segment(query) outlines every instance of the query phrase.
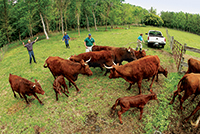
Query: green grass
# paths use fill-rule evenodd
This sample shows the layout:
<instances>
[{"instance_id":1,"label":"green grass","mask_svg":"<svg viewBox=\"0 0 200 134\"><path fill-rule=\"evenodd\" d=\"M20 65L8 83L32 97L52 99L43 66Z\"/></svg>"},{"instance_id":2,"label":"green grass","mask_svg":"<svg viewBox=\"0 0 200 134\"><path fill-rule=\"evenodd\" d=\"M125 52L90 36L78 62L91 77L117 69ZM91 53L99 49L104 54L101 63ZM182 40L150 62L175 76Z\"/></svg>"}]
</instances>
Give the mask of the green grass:
<instances>
[{"instance_id":1,"label":"green grass","mask_svg":"<svg viewBox=\"0 0 200 134\"><path fill-rule=\"evenodd\" d=\"M36 64L29 65L29 58L27 50L21 45L20 45L8 50L0 64L0 80L1 78L0 100L1 104L0 109L0 133L32 133L37 132L35 128L40 127L39 131L46 133L96 133L99 126L101 133L151 133L157 130L164 132L168 132L172 130L169 127L172 123L176 129L176 122L182 119L177 112L179 101L176 100L174 105L168 105L175 87L182 75L175 73L176 70L172 56L167 52L170 52L170 48L168 42L163 50L149 48L145 45L143 45L144 49L148 49L147 54L150 55L158 55L161 61L161 65L168 68L170 73L168 78L164 78L161 74L158 83L154 82L153 89L157 94L160 102L159 106L155 101L151 101L144 107L143 119L139 122L139 110L135 108L131 109L122 115L122 119L125 125L120 125L117 115L113 118L110 117L110 109L118 97L137 95L138 91L137 85L136 83L129 92L125 90L129 85L123 78L115 79L109 79L108 76L103 76L103 72L98 68L91 68L93 75L89 77L81 74L76 82L81 91L81 94L76 95L76 89L73 87L68 89L70 93L68 98L63 94L59 97L59 101L55 101L55 94L52 87L53 77L49 70L43 67L44 62L48 56L58 56L63 58L67 58L75 54L79 54L85 52L83 41L87 36L88 33L91 33L96 42L97 45L104 45L120 47L131 47L135 48L137 39L140 33L145 33L152 29L159 30L166 36L165 28L147 27L131 27L131 29L116 29L104 31L104 27L100 27L98 31L91 30L90 32L86 31L82 30L79 37L76 31L69 31L68 34L73 40L69 41L71 49L66 49L64 42L61 42L62 37L61 33L54 34L49 40L41 40L35 43L33 47L36 59L38 63ZM33 81L35 79L39 80L42 87L45 92L45 95L38 95L44 104L42 107L36 99L27 107L24 99L14 98L8 79L10 73L15 74ZM187 37L191 34L170 29L168 34L172 35L177 33L183 35L175 38L185 41L188 41L181 38L183 36ZM142 86L142 93L146 94L150 93L147 90L150 83L143 79ZM98 113L95 121L91 123L87 116L95 114L94 112ZM185 110L184 118L194 109L193 108ZM199 40L195 39L190 41L198 45ZM172 118L177 119L175 123L173 122ZM196 34L190 37L196 38ZM146 40L146 35L144 35L144 39ZM186 106L189 102L185 102ZM193 103L194 107L197 103Z\"/></svg>"}]
</instances>

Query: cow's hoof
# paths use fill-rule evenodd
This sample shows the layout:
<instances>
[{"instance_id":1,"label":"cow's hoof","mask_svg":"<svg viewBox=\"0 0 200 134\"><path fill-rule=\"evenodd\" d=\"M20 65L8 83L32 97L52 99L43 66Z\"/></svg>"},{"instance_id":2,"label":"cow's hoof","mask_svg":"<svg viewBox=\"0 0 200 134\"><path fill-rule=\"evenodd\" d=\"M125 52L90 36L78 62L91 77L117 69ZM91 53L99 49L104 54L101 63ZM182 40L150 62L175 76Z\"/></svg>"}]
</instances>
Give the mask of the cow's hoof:
<instances>
[{"instance_id":1,"label":"cow's hoof","mask_svg":"<svg viewBox=\"0 0 200 134\"><path fill-rule=\"evenodd\" d=\"M123 122L120 122L121 125L123 125Z\"/></svg>"},{"instance_id":2,"label":"cow's hoof","mask_svg":"<svg viewBox=\"0 0 200 134\"><path fill-rule=\"evenodd\" d=\"M45 104L41 103L42 106Z\"/></svg>"},{"instance_id":3,"label":"cow's hoof","mask_svg":"<svg viewBox=\"0 0 200 134\"><path fill-rule=\"evenodd\" d=\"M82 92L80 91L76 92L80 94Z\"/></svg>"}]
</instances>

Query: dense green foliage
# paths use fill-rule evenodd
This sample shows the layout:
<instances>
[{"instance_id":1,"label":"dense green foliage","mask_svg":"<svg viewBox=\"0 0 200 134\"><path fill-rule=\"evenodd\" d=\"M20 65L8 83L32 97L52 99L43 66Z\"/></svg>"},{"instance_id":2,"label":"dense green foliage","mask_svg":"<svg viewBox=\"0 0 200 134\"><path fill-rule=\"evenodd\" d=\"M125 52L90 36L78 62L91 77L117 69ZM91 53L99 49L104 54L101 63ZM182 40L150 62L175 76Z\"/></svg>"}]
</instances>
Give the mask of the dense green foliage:
<instances>
[{"instance_id":1,"label":"dense green foliage","mask_svg":"<svg viewBox=\"0 0 200 134\"><path fill-rule=\"evenodd\" d=\"M200 35L200 15L198 14L192 14L180 12L179 13L171 12L161 12L161 18L163 19L164 23L163 27L164 26L170 28L177 29L181 30L186 31Z\"/></svg>"},{"instance_id":2,"label":"dense green foliage","mask_svg":"<svg viewBox=\"0 0 200 134\"><path fill-rule=\"evenodd\" d=\"M89 27L95 26L98 31L98 26L109 25L120 25L125 24L140 23L144 15L149 12L146 9L128 4L122 4L122 0L104 0L106 1L98 0L54 0L56 1L48 0L17 0L17 2L13 0L10 1L6 0L0 0L0 9L2 12L0 15L0 33L1 37L0 42L0 47L6 44L16 40L20 40L28 37L32 37L38 33L42 33L44 28L41 21L42 18L43 18L47 33L49 33L52 31L61 31L63 32L68 30L77 29L80 34L80 28L87 28L89 32ZM40 13L42 17L41 19Z\"/></svg>"},{"instance_id":3,"label":"dense green foliage","mask_svg":"<svg viewBox=\"0 0 200 134\"><path fill-rule=\"evenodd\" d=\"M180 126L180 122L187 116L188 116L197 104L198 98L192 103L189 101L184 102L183 106L188 108L184 110L182 115L178 112L179 104L178 97L173 105L168 105L169 102L178 82L182 75L176 73L176 69L172 55L170 53L170 48L168 42L165 47L165 48L161 50L147 47L146 45L142 45L144 49L148 49L147 55L158 55L163 66L168 68L169 74L167 78L159 74L159 82L154 82L153 86L153 90L157 95L160 102L159 104L152 100L145 106L142 120L139 120L139 110L136 108L132 108L122 115L123 125L119 125L119 120L116 113L114 117L110 117L110 109L117 98L127 96L137 95L138 91L137 84L134 85L130 91L125 90L130 84L121 78L113 79L109 79L108 76L103 76L103 72L98 68L91 68L93 75L91 76L80 75L76 83L82 93L77 95L75 87L69 88L69 96L68 98L63 94L59 96L59 101L55 101L55 95L52 84L54 79L48 68L43 68L44 60L49 56L58 56L63 58L67 58L72 55L85 52L83 41L87 36L88 30L83 30L79 37L76 31L69 31L69 35L71 38L70 45L71 49L66 49L64 42L61 42L62 37L62 33L55 33L51 35L49 40L38 40L33 47L37 62L39 63L35 64L29 65L29 59L27 51L22 45L16 47L8 50L0 64L0 77L1 81L0 86L0 100L1 104L0 109L0 133L36 133L40 132L49 134L50 133L95 133L99 132L104 133L152 133L156 130L166 133L181 131L186 133L193 128L189 123ZM161 31L166 38L165 28L145 27L130 27L131 29L108 29L108 31L103 31L106 27L98 27L99 31L95 31L95 29L91 28L92 37L95 39L97 45L104 45L122 47L130 47L135 48L137 39L140 33L145 33L153 29ZM45 92L45 95L37 95L45 105L41 106L36 99L32 101L31 97L28 97L31 102L30 106L26 106L26 102L17 95L18 98L14 98L10 85L8 81L9 73L19 75L32 81L35 79L39 80L42 87ZM168 31L171 36L178 34L182 36L176 36L176 40L181 40L184 42L189 42L192 36L191 44L198 44L199 35L168 29ZM142 94L149 94L148 88L150 83L143 79L142 86ZM186 128L182 129L182 126L189 125ZM96 117L94 114L95 112L99 114ZM120 110L119 105L116 110ZM146 35L144 35L144 39L146 40Z\"/></svg>"},{"instance_id":4,"label":"dense green foliage","mask_svg":"<svg viewBox=\"0 0 200 134\"><path fill-rule=\"evenodd\" d=\"M164 22L163 21L159 16L151 13L146 15L145 14L144 21L145 25L159 26L162 26Z\"/></svg>"}]
</instances>

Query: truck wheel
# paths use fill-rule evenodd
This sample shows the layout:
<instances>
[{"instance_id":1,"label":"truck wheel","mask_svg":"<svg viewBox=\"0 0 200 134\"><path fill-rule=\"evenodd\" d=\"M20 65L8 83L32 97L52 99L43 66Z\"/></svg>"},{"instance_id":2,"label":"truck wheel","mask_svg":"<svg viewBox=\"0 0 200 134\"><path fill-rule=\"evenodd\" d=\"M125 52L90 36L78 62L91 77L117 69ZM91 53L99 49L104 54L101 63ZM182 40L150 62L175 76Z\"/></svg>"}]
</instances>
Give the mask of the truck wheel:
<instances>
[{"instance_id":1,"label":"truck wheel","mask_svg":"<svg viewBox=\"0 0 200 134\"><path fill-rule=\"evenodd\" d=\"M152 44L150 43L148 43L148 47L152 47Z\"/></svg>"}]
</instances>

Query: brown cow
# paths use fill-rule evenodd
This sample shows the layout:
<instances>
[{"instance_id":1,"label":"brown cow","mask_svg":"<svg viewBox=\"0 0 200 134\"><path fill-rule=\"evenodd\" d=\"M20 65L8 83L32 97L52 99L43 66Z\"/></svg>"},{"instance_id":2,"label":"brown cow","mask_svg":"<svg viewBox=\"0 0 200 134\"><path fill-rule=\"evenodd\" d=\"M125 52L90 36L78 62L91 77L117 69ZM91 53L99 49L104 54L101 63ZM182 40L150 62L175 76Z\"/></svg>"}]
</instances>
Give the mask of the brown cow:
<instances>
[{"instance_id":1,"label":"brown cow","mask_svg":"<svg viewBox=\"0 0 200 134\"><path fill-rule=\"evenodd\" d=\"M174 93L174 95L170 103L171 104L173 104L176 96L179 95L180 105L180 109L183 110L182 104L187 98L193 94L195 94L194 98L191 100L194 101L194 99L199 93L200 95L200 74L190 73L192 74L187 74L182 77L177 86L177 89ZM185 92L183 97L179 94L183 91L185 91Z\"/></svg>"},{"instance_id":2,"label":"brown cow","mask_svg":"<svg viewBox=\"0 0 200 134\"><path fill-rule=\"evenodd\" d=\"M67 86L65 82L64 76L62 75L59 76L54 80L53 87L54 90L56 95L56 99L58 102L58 92L61 96L61 92L59 91L62 91L67 97L69 96L65 93L65 89L67 89L67 93L69 94L69 92ZM64 90L62 88L63 86Z\"/></svg>"},{"instance_id":3,"label":"brown cow","mask_svg":"<svg viewBox=\"0 0 200 134\"><path fill-rule=\"evenodd\" d=\"M81 63L70 61L71 60L66 60L57 56L55 57L49 56L46 60L43 66L46 68L48 67L54 77L62 75L70 82L76 87L77 93L80 93L80 91L76 85L74 81L76 81L78 77L78 74L81 74L91 76L93 74L86 62L85 63L82 59L80 62Z\"/></svg>"},{"instance_id":4,"label":"brown cow","mask_svg":"<svg viewBox=\"0 0 200 134\"><path fill-rule=\"evenodd\" d=\"M200 73L200 61L192 58L191 57L188 61L188 69L186 73L184 74L193 73Z\"/></svg>"},{"instance_id":5,"label":"brown cow","mask_svg":"<svg viewBox=\"0 0 200 134\"><path fill-rule=\"evenodd\" d=\"M9 76L9 80L12 90L14 94L15 99L16 97L15 91L16 92L18 93L20 97L25 99L27 104L29 104L28 99L27 101L27 97L26 95L30 96L32 95L38 100L41 105L44 105L41 101L36 94L36 93L44 95L45 92L42 89L40 85L36 79L35 78L35 83L32 82L26 79L19 76L10 74Z\"/></svg>"},{"instance_id":6,"label":"brown cow","mask_svg":"<svg viewBox=\"0 0 200 134\"><path fill-rule=\"evenodd\" d=\"M92 51L100 51L104 50L108 51L112 51L112 53L114 56L114 61L115 63L119 63L121 66L122 62L122 61L126 61L130 62L137 59L135 55L135 53L133 49L129 47L130 48L118 47L102 46L98 46L96 45L92 47ZM137 52L136 53L139 55ZM141 57L141 54L140 55Z\"/></svg>"},{"instance_id":7,"label":"brown cow","mask_svg":"<svg viewBox=\"0 0 200 134\"><path fill-rule=\"evenodd\" d=\"M145 50L139 51L135 51L134 49L134 53L137 59L139 59L146 56L146 54Z\"/></svg>"},{"instance_id":8,"label":"brown cow","mask_svg":"<svg viewBox=\"0 0 200 134\"><path fill-rule=\"evenodd\" d=\"M154 79L155 79L155 75L158 73L158 69L160 65L160 61L158 57L159 56L147 56L135 61L130 62L124 65L113 65L112 67L108 67L104 66L108 69L110 69L110 73L111 72L109 76L110 80L112 78L117 78L121 77L125 79L126 81L130 83L128 90L130 90L131 86L136 82L137 82L139 90L139 94L141 94L141 84L143 79L146 79L153 76L152 83L150 84L150 88L152 87Z\"/></svg>"},{"instance_id":9,"label":"brown cow","mask_svg":"<svg viewBox=\"0 0 200 134\"><path fill-rule=\"evenodd\" d=\"M140 109L140 116L139 120L141 120L142 119L143 109L146 104L149 100L157 100L158 102L157 96L154 92L150 90L151 94L145 95L140 95L128 97L128 96L122 98L118 98L115 103L112 107L111 109L113 109L113 113L114 115L114 110L115 110L117 105L120 105L121 109L122 110L118 111L118 116L121 124L122 124L122 120L121 115L132 107L136 107Z\"/></svg>"}]
</instances>

